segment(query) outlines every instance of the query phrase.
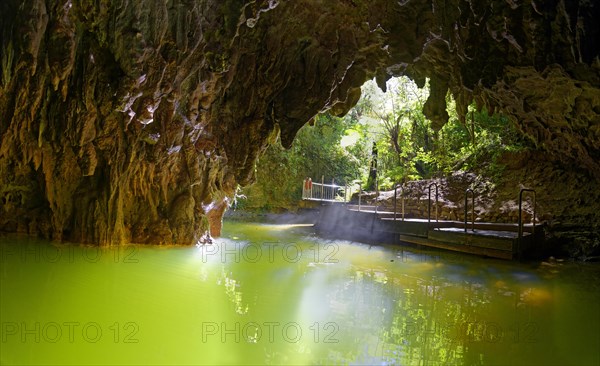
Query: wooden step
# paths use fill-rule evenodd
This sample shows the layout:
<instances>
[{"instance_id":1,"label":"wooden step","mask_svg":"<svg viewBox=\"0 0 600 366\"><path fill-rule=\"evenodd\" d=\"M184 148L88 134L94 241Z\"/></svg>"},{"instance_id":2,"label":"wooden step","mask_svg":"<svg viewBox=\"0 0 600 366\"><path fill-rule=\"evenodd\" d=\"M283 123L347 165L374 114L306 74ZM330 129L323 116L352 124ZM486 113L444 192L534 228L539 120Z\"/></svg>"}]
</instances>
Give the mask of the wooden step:
<instances>
[{"instance_id":1,"label":"wooden step","mask_svg":"<svg viewBox=\"0 0 600 366\"><path fill-rule=\"evenodd\" d=\"M460 245L468 246L472 246L497 250L508 251L513 252L515 238L513 237L477 234L462 231L430 230L428 233L428 238L434 240Z\"/></svg>"},{"instance_id":2,"label":"wooden step","mask_svg":"<svg viewBox=\"0 0 600 366\"><path fill-rule=\"evenodd\" d=\"M407 235L399 235L399 240L403 242L437 248L454 251L503 259L512 260L514 256L512 251L501 250L490 248L475 246L471 246L440 241L429 238L424 238Z\"/></svg>"},{"instance_id":3,"label":"wooden step","mask_svg":"<svg viewBox=\"0 0 600 366\"><path fill-rule=\"evenodd\" d=\"M317 226L321 231L335 232L350 239L385 242L403 242L466 253L511 260L517 257L518 252L523 253L537 242L543 241L543 230L537 231L535 236L528 231L533 229L531 225L524 228L523 239L519 242L517 224L476 223L474 232L469 226L467 232L464 231L464 222L446 220L408 219L402 221L400 217L393 218L393 212L374 212L375 206L362 206L360 212L346 209L352 205L331 205L322 207L320 218Z\"/></svg>"},{"instance_id":4,"label":"wooden step","mask_svg":"<svg viewBox=\"0 0 600 366\"><path fill-rule=\"evenodd\" d=\"M475 222L475 230L484 230L505 231L518 232L519 226L515 223L497 223L479 222ZM523 227L523 232L533 232L533 224L525 224ZM464 222L455 221L455 227L464 229ZM467 227L471 231L472 224L468 222Z\"/></svg>"}]
</instances>

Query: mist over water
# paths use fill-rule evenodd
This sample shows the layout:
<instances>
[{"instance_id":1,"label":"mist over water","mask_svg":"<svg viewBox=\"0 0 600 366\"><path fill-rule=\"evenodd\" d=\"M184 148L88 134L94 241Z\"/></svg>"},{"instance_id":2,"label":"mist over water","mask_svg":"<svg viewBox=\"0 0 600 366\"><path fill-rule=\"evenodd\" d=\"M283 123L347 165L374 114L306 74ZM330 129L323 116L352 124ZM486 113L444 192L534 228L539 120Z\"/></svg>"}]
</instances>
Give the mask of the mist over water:
<instances>
[{"instance_id":1,"label":"mist over water","mask_svg":"<svg viewBox=\"0 0 600 366\"><path fill-rule=\"evenodd\" d=\"M66 245L28 239L1 238L0 317L2 328L0 360L2 364L146 364L156 365L189 364L345 364L446 365L596 365L600 363L600 270L599 266L560 262L522 264L437 251L424 252L397 246L378 246L316 237L311 228L300 224L266 224L226 222L221 239L211 246L187 247L127 246L108 248Z\"/></svg>"}]
</instances>

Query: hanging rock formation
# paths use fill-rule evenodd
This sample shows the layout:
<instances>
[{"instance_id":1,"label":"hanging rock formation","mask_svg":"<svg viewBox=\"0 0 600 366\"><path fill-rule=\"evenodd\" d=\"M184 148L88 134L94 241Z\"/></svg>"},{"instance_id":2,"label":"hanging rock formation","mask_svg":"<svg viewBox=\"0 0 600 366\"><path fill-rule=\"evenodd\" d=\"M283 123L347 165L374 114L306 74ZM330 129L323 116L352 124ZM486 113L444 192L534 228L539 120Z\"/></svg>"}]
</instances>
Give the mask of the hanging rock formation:
<instances>
[{"instance_id":1,"label":"hanging rock formation","mask_svg":"<svg viewBox=\"0 0 600 366\"><path fill-rule=\"evenodd\" d=\"M600 6L588 0L571 1L363 0L100 0L3 0L0 4L0 230L41 235L52 239L109 244L125 242L189 244L219 233L221 217L237 187L253 182L255 160L279 134L283 145L290 145L298 129L323 110L342 115L357 102L363 82L375 76L382 88L389 77L406 74L421 84L430 77L431 95L424 110L437 129L446 122L445 98L448 90L455 96L460 114L471 101L506 114L552 159L584 172L592 184L599 186L600 170Z\"/></svg>"}]
</instances>

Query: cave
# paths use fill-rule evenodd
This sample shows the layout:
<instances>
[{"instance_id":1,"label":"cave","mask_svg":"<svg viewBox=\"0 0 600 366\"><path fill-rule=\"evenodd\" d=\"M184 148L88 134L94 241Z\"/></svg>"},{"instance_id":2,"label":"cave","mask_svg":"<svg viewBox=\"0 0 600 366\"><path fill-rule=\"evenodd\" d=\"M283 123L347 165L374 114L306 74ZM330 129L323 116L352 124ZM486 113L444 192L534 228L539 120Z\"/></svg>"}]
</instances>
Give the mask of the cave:
<instances>
[{"instance_id":1,"label":"cave","mask_svg":"<svg viewBox=\"0 0 600 366\"><path fill-rule=\"evenodd\" d=\"M374 77L382 89L390 77L406 75L422 86L428 78L432 91L423 111L438 130L446 121L446 94L451 93L463 120L469 104L505 114L536 147L536 154L521 159L525 169L545 163L536 183L548 205L556 207L552 220L555 230L590 247L599 247L600 151L600 5L589 1L428 1L346 0L334 1L232 0L106 1L4 0L0 6L0 57L1 63L0 98L0 230L57 240L106 245L126 243L191 244L220 234L222 217L238 187L255 181L254 163L271 142L279 138L284 146L290 146L297 131L320 113L343 115L359 100L361 84Z\"/></svg>"},{"instance_id":2,"label":"cave","mask_svg":"<svg viewBox=\"0 0 600 366\"><path fill-rule=\"evenodd\" d=\"M591 0L0 0L0 364L114 365L235 364L600 365L600 267L600 203L600 2ZM293 150L306 128L319 129L322 118L335 127L336 116L350 115L361 98L361 86L373 79L382 91L394 77L406 77L430 91L421 111L436 134L453 123L466 124L472 111L500 115L531 148L525 152L501 152L506 169L504 197L514 198L521 189L536 189L539 218L551 252L535 258L520 259L523 231L501 239L511 244L504 257L489 255L492 238L481 239L477 253L471 240L460 254L440 239L441 227L432 227L432 181L413 181L410 187L420 201L413 208L431 216L404 223L404 203L400 220L395 209L387 222L362 208L352 211L349 204L321 206L321 214L331 220L321 228L345 223L340 235L353 230L366 239L325 237L303 218L286 212L274 223L222 220L240 191L258 181L257 162L274 148ZM411 225L413 246L388 227ZM308 177L295 188L312 198L313 181ZM444 246L424 248L432 231ZM467 202L465 198L465 225L452 233L467 237ZM449 121L448 104L455 104L456 117ZM374 226L385 239L373 238ZM331 183L332 198L340 187Z\"/></svg>"}]
</instances>

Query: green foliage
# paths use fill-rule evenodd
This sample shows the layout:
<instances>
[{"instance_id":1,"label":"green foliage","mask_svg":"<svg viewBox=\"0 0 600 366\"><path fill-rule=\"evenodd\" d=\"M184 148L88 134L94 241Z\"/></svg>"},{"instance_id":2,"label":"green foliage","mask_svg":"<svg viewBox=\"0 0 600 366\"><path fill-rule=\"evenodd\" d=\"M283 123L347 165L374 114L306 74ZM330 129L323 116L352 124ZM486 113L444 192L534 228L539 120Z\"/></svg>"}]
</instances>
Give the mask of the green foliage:
<instances>
[{"instance_id":1,"label":"green foliage","mask_svg":"<svg viewBox=\"0 0 600 366\"><path fill-rule=\"evenodd\" d=\"M502 115L490 115L485 111L477 111L470 105L465 123L460 122L456 112L455 104L449 94L447 98L449 120L440 131L434 131L423 113L423 106L428 96L428 84L421 90L408 78L395 78L388 82L387 93L383 93L372 80L362 87L362 96L357 105L343 118L333 117L327 114L318 116L315 126L305 126L299 131L291 149L285 150L277 143L270 147L257 164L257 183L243 190L249 200L241 202L241 206L266 209L295 207L301 198L302 182L308 176L318 183L323 175L327 184L333 179L339 184L349 184L358 179L364 188L373 182L373 176L369 177L370 167L374 160L372 154L373 143L377 146L377 174L379 189L390 189L396 183L448 175L455 171L470 171L492 178L502 173L503 167L497 162L504 152L528 148L528 144L510 121Z\"/></svg>"},{"instance_id":2,"label":"green foliage","mask_svg":"<svg viewBox=\"0 0 600 366\"><path fill-rule=\"evenodd\" d=\"M433 134L429 123L424 116L422 110L423 105L428 95L428 89L419 89L409 78L396 78L387 83L387 93L381 92L374 82L367 82L363 88L363 98L359 104L362 111L361 124L365 126L365 132L371 141L377 143L378 155L378 164L379 188L384 189L391 188L395 182L401 182L422 177L425 161L428 157L423 155L423 151L429 151L431 138ZM364 183L368 182L363 178Z\"/></svg>"},{"instance_id":3,"label":"green foliage","mask_svg":"<svg viewBox=\"0 0 600 366\"><path fill-rule=\"evenodd\" d=\"M491 177L496 176L502 173L503 167L498 164L499 159L504 152L521 150L530 147L518 132L512 123L505 116L498 114L490 116L485 110L479 112L470 107L465 124L459 121L452 103L449 103L449 110L450 118L448 122L439 132L438 137L435 141L430 160L432 169L442 175L446 175L459 170L476 172Z\"/></svg>"},{"instance_id":4,"label":"green foliage","mask_svg":"<svg viewBox=\"0 0 600 366\"><path fill-rule=\"evenodd\" d=\"M257 182L253 185L242 190L242 194L246 196L247 200L239 200L238 208L256 208L268 210L275 208L293 208L301 197L303 180L307 177L311 177L315 181L320 181L323 175L326 183L330 183L333 178L337 184L349 184L358 177L362 162L351 152L340 145L342 138L355 127L351 118L342 119L325 114L317 117L315 126L304 126L298 133L291 148L286 151L278 142L270 146L264 155L259 160L256 168ZM360 149L355 148L354 152L360 153Z\"/></svg>"},{"instance_id":5,"label":"green foliage","mask_svg":"<svg viewBox=\"0 0 600 366\"><path fill-rule=\"evenodd\" d=\"M470 171L492 177L501 174L503 168L498 162L501 155L506 151L513 151L528 148L528 144L512 123L503 115L489 115L485 110L477 111L471 105L465 124L459 121L454 100L448 94L447 101L449 120L440 131L435 132L423 114L423 106L428 94L428 84L421 90L408 78L396 78L392 84L388 83L388 91L384 94L373 88L374 83L367 83L363 89L364 96L359 104L364 122L370 118L375 122L366 131L378 145L378 166L379 186L383 189L391 188L394 183L447 175L459 170Z\"/></svg>"}]
</instances>

